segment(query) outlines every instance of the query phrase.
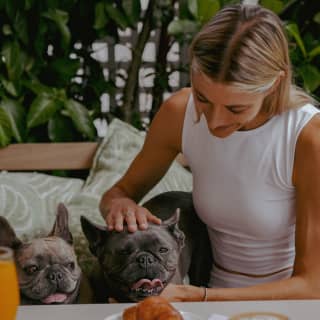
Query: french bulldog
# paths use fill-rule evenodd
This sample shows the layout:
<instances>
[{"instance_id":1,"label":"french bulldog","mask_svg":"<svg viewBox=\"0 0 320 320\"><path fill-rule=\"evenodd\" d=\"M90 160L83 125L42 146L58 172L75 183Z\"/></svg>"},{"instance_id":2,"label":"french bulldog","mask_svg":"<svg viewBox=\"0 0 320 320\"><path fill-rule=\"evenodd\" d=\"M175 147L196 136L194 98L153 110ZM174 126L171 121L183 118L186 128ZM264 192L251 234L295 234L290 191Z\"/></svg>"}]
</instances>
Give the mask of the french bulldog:
<instances>
[{"instance_id":1,"label":"french bulldog","mask_svg":"<svg viewBox=\"0 0 320 320\"><path fill-rule=\"evenodd\" d=\"M125 225L124 232L110 231L104 226L96 225L83 216L81 216L82 229L88 241L90 250L97 258L98 263L94 274L91 278L91 282L95 296L97 302L106 302L110 297L119 302L137 302L149 296L159 295L169 283L182 284L184 279L188 275L190 284L199 285L207 285L212 263L211 249L206 227L198 218L194 209L191 194L186 192L173 191L160 194L146 202L143 206L163 220L160 225L150 223L147 230L138 230L133 233L128 232Z\"/></svg>"},{"instance_id":2,"label":"french bulldog","mask_svg":"<svg viewBox=\"0 0 320 320\"><path fill-rule=\"evenodd\" d=\"M21 299L21 304L68 304L75 303L77 299L82 276L81 270L77 262L77 258L72 245L73 239L68 227L68 211L61 202L58 206L56 219L51 232L45 237L32 239L30 242L22 242L16 235L13 229L5 218L0 215L0 245L10 247L14 250L15 260L20 290Z\"/></svg>"}]
</instances>

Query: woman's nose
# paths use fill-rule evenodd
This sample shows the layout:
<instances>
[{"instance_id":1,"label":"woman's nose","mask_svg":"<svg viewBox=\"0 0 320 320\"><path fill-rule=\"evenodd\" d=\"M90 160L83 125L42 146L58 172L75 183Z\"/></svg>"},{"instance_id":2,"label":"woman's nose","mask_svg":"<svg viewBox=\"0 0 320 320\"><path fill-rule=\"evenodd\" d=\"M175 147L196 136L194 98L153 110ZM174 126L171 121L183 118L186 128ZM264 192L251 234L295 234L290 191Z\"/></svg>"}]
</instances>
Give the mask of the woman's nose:
<instances>
[{"instance_id":1,"label":"woman's nose","mask_svg":"<svg viewBox=\"0 0 320 320\"><path fill-rule=\"evenodd\" d=\"M207 117L208 127L212 130L217 129L215 128L220 127L227 126L230 122L230 118L227 111L226 110L225 111L223 106L214 106L216 107L212 107Z\"/></svg>"}]
</instances>

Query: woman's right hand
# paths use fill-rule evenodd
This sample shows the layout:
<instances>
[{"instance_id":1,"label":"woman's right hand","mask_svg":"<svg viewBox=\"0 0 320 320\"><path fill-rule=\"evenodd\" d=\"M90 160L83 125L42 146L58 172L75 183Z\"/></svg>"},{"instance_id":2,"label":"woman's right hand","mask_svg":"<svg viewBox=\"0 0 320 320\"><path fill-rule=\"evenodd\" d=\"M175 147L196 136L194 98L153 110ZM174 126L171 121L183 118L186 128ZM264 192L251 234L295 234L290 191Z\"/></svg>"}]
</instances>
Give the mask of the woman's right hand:
<instances>
[{"instance_id":1,"label":"woman's right hand","mask_svg":"<svg viewBox=\"0 0 320 320\"><path fill-rule=\"evenodd\" d=\"M112 199L109 208L104 216L107 226L108 230L123 231L124 224L126 224L129 232L134 232L138 229L143 230L148 228L148 221L157 224L161 224L161 219L158 218L145 208L138 205L131 199L126 197L120 197L118 198Z\"/></svg>"}]
</instances>

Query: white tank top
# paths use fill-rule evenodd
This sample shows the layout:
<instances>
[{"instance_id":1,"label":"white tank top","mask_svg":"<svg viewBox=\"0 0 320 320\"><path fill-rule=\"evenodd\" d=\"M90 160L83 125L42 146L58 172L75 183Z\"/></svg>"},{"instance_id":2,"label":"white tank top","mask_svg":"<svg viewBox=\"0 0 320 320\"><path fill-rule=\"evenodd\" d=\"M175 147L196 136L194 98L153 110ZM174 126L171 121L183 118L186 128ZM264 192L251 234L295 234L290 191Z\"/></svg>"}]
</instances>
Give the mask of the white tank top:
<instances>
[{"instance_id":1,"label":"white tank top","mask_svg":"<svg viewBox=\"0 0 320 320\"><path fill-rule=\"evenodd\" d=\"M212 268L210 287L241 287L291 277L295 254L295 189L292 183L292 174L296 141L301 130L312 117L320 111L312 105L308 104L298 109L293 109L272 118L263 125L255 129L246 131L237 131L225 138L219 138L212 135L208 129L205 117L201 115L200 122L195 122L197 118L192 93L188 103L183 126L182 149L193 175L193 197L195 209L200 218L208 227L215 263ZM289 267L289 269L271 276L261 277L250 277L226 272L216 266L241 273L260 275L266 275Z\"/></svg>"}]
</instances>

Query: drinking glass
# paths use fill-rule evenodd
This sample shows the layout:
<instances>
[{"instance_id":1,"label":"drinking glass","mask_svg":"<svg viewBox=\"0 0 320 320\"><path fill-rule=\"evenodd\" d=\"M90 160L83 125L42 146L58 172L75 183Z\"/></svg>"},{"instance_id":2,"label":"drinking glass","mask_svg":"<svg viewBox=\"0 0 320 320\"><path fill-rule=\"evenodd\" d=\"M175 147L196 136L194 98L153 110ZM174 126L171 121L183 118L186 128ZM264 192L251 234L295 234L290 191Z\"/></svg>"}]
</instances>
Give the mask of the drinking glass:
<instances>
[{"instance_id":1,"label":"drinking glass","mask_svg":"<svg viewBox=\"0 0 320 320\"><path fill-rule=\"evenodd\" d=\"M12 320L16 319L16 314L18 306L20 302L19 293L19 288L16 270L14 260L13 250L7 247L0 247L0 320Z\"/></svg>"}]
</instances>

